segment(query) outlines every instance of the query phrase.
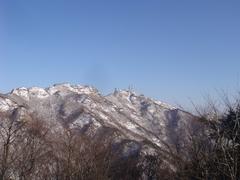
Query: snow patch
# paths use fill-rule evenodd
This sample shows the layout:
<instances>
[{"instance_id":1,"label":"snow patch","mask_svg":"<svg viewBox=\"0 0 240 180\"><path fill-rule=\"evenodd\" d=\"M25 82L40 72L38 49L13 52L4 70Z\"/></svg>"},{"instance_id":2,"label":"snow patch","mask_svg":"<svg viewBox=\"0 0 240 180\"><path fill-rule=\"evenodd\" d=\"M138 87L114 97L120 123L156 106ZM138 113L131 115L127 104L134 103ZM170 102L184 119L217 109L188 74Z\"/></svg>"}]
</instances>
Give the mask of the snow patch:
<instances>
[{"instance_id":1,"label":"snow patch","mask_svg":"<svg viewBox=\"0 0 240 180\"><path fill-rule=\"evenodd\" d=\"M98 128L102 126L99 122L94 119L93 120L94 123L93 124L95 128Z\"/></svg>"},{"instance_id":2,"label":"snow patch","mask_svg":"<svg viewBox=\"0 0 240 180\"><path fill-rule=\"evenodd\" d=\"M104 114L100 112L99 111L99 116L103 119L108 120L108 116L107 116Z\"/></svg>"},{"instance_id":3,"label":"snow patch","mask_svg":"<svg viewBox=\"0 0 240 180\"><path fill-rule=\"evenodd\" d=\"M12 92L12 94L14 94L23 98L27 100L29 100L29 96L28 89L24 87L20 87L22 88L14 89Z\"/></svg>"},{"instance_id":4,"label":"snow patch","mask_svg":"<svg viewBox=\"0 0 240 180\"><path fill-rule=\"evenodd\" d=\"M30 96L31 95L41 99L46 98L49 96L48 92L42 88L37 87L33 87L29 89Z\"/></svg>"},{"instance_id":5,"label":"snow patch","mask_svg":"<svg viewBox=\"0 0 240 180\"><path fill-rule=\"evenodd\" d=\"M164 107L168 109L173 110L177 109L177 108L166 103L159 101L152 100L154 103L160 106Z\"/></svg>"},{"instance_id":6,"label":"snow patch","mask_svg":"<svg viewBox=\"0 0 240 180\"><path fill-rule=\"evenodd\" d=\"M130 98L132 93L130 91L120 90L118 94L121 95L119 96L125 99L130 103L131 103L131 99Z\"/></svg>"},{"instance_id":7,"label":"snow patch","mask_svg":"<svg viewBox=\"0 0 240 180\"><path fill-rule=\"evenodd\" d=\"M90 124L92 122L91 117L87 117L89 116L85 117L81 117L77 119L77 120L72 123L71 123L70 127L72 128L75 127L82 128L86 125Z\"/></svg>"},{"instance_id":8,"label":"snow patch","mask_svg":"<svg viewBox=\"0 0 240 180\"><path fill-rule=\"evenodd\" d=\"M5 99L0 97L0 110L1 112L5 112L17 106L17 105L10 100L9 99Z\"/></svg>"},{"instance_id":9,"label":"snow patch","mask_svg":"<svg viewBox=\"0 0 240 180\"><path fill-rule=\"evenodd\" d=\"M98 92L97 91L96 89L90 86L73 85L72 85L68 83L64 83L66 84L60 84L54 85L54 86L49 88L48 90L49 94L53 95L55 93L59 91L61 92L68 91L73 92L79 94L88 94L86 95L90 94Z\"/></svg>"},{"instance_id":10,"label":"snow patch","mask_svg":"<svg viewBox=\"0 0 240 180\"><path fill-rule=\"evenodd\" d=\"M159 139L158 139L154 137L153 139L152 137L152 142L154 142L157 146L162 147L162 145Z\"/></svg>"},{"instance_id":11,"label":"snow patch","mask_svg":"<svg viewBox=\"0 0 240 180\"><path fill-rule=\"evenodd\" d=\"M131 130L135 130L136 128L136 127L133 123L129 122L127 122L126 124L125 122L125 127L126 125L127 129Z\"/></svg>"}]
</instances>

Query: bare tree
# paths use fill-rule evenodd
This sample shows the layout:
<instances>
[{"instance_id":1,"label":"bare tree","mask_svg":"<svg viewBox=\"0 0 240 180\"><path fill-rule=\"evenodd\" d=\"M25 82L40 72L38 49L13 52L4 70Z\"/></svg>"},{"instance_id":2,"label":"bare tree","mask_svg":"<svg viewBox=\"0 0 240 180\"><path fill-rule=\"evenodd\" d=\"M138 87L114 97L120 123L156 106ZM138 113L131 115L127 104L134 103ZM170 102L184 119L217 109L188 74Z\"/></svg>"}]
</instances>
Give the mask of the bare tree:
<instances>
[{"instance_id":1,"label":"bare tree","mask_svg":"<svg viewBox=\"0 0 240 180\"><path fill-rule=\"evenodd\" d=\"M0 179L7 179L11 178L13 167L14 164L18 157L20 153L19 149L15 149L16 145L23 140L22 133L23 128L25 123L18 120L18 109L14 109L12 113L6 114L0 114Z\"/></svg>"},{"instance_id":2,"label":"bare tree","mask_svg":"<svg viewBox=\"0 0 240 180\"><path fill-rule=\"evenodd\" d=\"M240 176L240 135L240 120L239 116L240 112L239 103L231 104L227 101L225 113L220 113L221 111L212 102L210 105L213 109L209 109L209 113L200 114L199 121L203 123L203 126L201 126L200 131L196 131L189 134L189 139L186 150L188 154L187 159L183 159L183 156L180 155L179 160L180 158L179 164L177 170L177 176L183 179L215 179L238 180Z\"/></svg>"}]
</instances>

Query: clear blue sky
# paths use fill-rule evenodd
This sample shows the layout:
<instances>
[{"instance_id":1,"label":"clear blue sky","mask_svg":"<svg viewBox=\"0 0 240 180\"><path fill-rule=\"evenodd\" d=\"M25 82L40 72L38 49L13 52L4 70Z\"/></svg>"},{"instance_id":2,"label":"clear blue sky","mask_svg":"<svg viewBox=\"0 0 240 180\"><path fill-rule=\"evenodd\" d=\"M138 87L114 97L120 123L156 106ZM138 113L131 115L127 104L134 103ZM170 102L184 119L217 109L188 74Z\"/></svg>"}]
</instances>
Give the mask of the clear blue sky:
<instances>
[{"instance_id":1,"label":"clear blue sky","mask_svg":"<svg viewBox=\"0 0 240 180\"><path fill-rule=\"evenodd\" d=\"M54 83L67 82L75 84L88 84L97 87L104 95L116 88L128 88L129 84L139 92L158 99L172 103L179 103L185 105L189 102L189 98L196 102L204 94L219 89L230 91L234 90L238 85L240 69L240 0L108 0L41 0L37 1L31 0L0 0L0 91L7 92L15 87L24 86L37 86L46 87Z\"/></svg>"}]
</instances>

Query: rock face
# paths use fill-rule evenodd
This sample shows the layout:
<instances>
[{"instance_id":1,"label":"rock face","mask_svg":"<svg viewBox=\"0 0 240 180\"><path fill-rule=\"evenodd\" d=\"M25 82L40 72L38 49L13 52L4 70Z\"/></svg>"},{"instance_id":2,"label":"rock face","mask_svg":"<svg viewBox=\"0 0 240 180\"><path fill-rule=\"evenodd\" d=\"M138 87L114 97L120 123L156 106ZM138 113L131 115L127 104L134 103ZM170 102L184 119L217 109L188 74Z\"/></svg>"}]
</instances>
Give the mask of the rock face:
<instances>
[{"instance_id":1,"label":"rock face","mask_svg":"<svg viewBox=\"0 0 240 180\"><path fill-rule=\"evenodd\" d=\"M167 152L169 145L177 146L181 148L181 142L187 135L186 128L193 128L194 124L194 119L191 114L169 105L135 93L130 91L118 90L111 94L106 96L101 95L95 88L89 86L85 86L65 84L58 84L45 89L36 87L30 88L22 88L14 89L11 93L5 94L0 94L0 112L7 112L15 109L19 109L20 118L24 118L27 114L34 113L44 121L54 123L58 129L67 128L73 129L80 133L84 133L94 138L101 135L104 131L111 130L117 131L119 139L125 140L128 144L125 148L126 154L137 151L148 152L155 149L160 149Z\"/></svg>"}]
</instances>

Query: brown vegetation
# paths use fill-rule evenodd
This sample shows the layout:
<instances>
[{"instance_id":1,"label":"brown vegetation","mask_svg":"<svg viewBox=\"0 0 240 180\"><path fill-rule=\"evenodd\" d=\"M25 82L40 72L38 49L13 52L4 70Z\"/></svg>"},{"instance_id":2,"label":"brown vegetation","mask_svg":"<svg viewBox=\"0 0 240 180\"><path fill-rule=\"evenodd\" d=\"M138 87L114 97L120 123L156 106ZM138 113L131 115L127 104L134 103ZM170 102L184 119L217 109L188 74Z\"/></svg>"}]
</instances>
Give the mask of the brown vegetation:
<instances>
[{"instance_id":1,"label":"brown vegetation","mask_svg":"<svg viewBox=\"0 0 240 180\"><path fill-rule=\"evenodd\" d=\"M180 151L178 146L170 146L168 158L172 164L168 166L161 154L141 155L139 152L128 156L124 156L120 149L121 145L114 144L114 131L107 128L103 129L103 134L98 138L90 138L83 134L67 128L57 132L53 132L50 125L33 115L23 120L19 120L17 109L8 114L0 114L0 180L8 180L12 179L27 180L41 180L106 180L115 179L123 180L138 179L147 179L151 180L158 179L170 179L199 180L203 179L238 180L240 176L240 107L238 103L236 106L229 106L225 114L212 116L211 117L203 115L197 120L198 124L194 127L186 127L188 134L187 140L181 144L182 149Z\"/></svg>"}]
</instances>

